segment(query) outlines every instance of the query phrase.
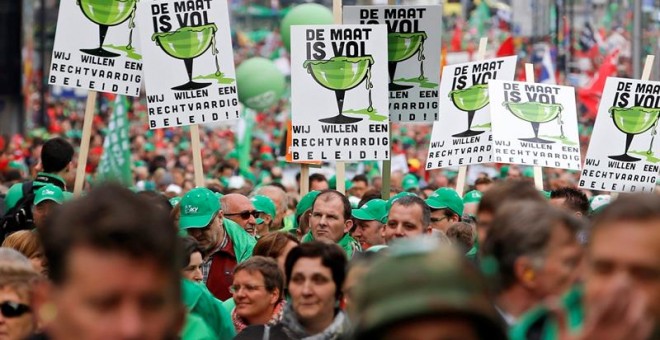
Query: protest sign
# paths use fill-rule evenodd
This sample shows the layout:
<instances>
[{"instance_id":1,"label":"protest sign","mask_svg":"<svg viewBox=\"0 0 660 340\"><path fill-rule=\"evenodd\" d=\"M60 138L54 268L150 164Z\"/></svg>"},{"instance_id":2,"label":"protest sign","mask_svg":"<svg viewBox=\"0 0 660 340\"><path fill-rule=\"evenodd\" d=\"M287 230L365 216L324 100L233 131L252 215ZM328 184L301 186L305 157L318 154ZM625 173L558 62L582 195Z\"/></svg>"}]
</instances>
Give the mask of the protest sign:
<instances>
[{"instance_id":1,"label":"protest sign","mask_svg":"<svg viewBox=\"0 0 660 340\"><path fill-rule=\"evenodd\" d=\"M497 79L512 81L515 73L517 56L485 60L461 64L444 66L440 89L440 105L443 109L440 114L440 119L434 123L426 166L426 170L438 168L492 162L491 107L488 92L490 82Z\"/></svg>"},{"instance_id":2,"label":"protest sign","mask_svg":"<svg viewBox=\"0 0 660 340\"><path fill-rule=\"evenodd\" d=\"M201 124L239 118L239 110L227 4L225 0L202 0L194 1L159 0L138 3L137 21L140 28L139 35L145 63L144 69L149 125L151 129L186 125Z\"/></svg>"},{"instance_id":3,"label":"protest sign","mask_svg":"<svg viewBox=\"0 0 660 340\"><path fill-rule=\"evenodd\" d=\"M579 137L577 127L577 113L575 101L575 91L573 87L550 85L537 83L492 80L489 85L489 93L491 101L491 110L493 145L493 154L495 162L580 170L580 160Z\"/></svg>"},{"instance_id":4,"label":"protest sign","mask_svg":"<svg viewBox=\"0 0 660 340\"><path fill-rule=\"evenodd\" d=\"M660 167L660 148L655 141L660 113L660 82L610 77L606 81L597 116L579 183L579 187L587 189L617 192L649 192L654 190Z\"/></svg>"},{"instance_id":5,"label":"protest sign","mask_svg":"<svg viewBox=\"0 0 660 340\"><path fill-rule=\"evenodd\" d=\"M440 75L440 62L442 15L442 6L347 6L343 8L345 24L383 24L387 26L388 36L389 113L391 121L412 122L430 122L438 120L438 87Z\"/></svg>"},{"instance_id":6,"label":"protest sign","mask_svg":"<svg viewBox=\"0 0 660 340\"><path fill-rule=\"evenodd\" d=\"M135 96L139 96L142 74L142 58L135 36L137 28L134 21L137 0L110 0L104 1L92 0L60 1L60 6L48 84Z\"/></svg>"},{"instance_id":7,"label":"protest sign","mask_svg":"<svg viewBox=\"0 0 660 340\"><path fill-rule=\"evenodd\" d=\"M387 76L386 29L384 25L315 25L311 26L293 26L292 31L292 157L294 161L321 160L381 160L390 158L389 127L387 89Z\"/></svg>"}]
</instances>

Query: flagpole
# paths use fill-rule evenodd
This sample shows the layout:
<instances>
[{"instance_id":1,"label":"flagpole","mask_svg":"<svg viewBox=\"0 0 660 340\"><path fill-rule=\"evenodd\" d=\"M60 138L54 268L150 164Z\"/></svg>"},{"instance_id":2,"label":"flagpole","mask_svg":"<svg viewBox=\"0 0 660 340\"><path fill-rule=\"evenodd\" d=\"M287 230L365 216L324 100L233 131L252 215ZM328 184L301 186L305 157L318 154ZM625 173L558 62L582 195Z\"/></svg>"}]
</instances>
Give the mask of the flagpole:
<instances>
[{"instance_id":1,"label":"flagpole","mask_svg":"<svg viewBox=\"0 0 660 340\"><path fill-rule=\"evenodd\" d=\"M468 166L464 165L459 167L459 171L457 176L456 187L455 189L459 196L463 196L466 179L467 171L467 167ZM479 61L485 59L486 50L488 38L483 36L480 40L476 60Z\"/></svg>"},{"instance_id":2,"label":"flagpole","mask_svg":"<svg viewBox=\"0 0 660 340\"><path fill-rule=\"evenodd\" d=\"M195 187L204 187L205 185L202 162L200 142L199 126L196 124L192 124L194 125L190 125L190 131L192 151L193 157L194 177Z\"/></svg>"},{"instance_id":3,"label":"flagpole","mask_svg":"<svg viewBox=\"0 0 660 340\"><path fill-rule=\"evenodd\" d=\"M345 195L345 162L341 161L336 161L336 190ZM342 0L333 0L333 15L335 24L342 24Z\"/></svg>"},{"instance_id":4,"label":"flagpole","mask_svg":"<svg viewBox=\"0 0 660 340\"><path fill-rule=\"evenodd\" d=\"M74 196L79 196L83 191L85 176L85 172L88 155L91 136L91 131L96 103L97 92L89 89L88 93L83 121L83 128L80 147L78 157L76 173L73 192Z\"/></svg>"}]
</instances>

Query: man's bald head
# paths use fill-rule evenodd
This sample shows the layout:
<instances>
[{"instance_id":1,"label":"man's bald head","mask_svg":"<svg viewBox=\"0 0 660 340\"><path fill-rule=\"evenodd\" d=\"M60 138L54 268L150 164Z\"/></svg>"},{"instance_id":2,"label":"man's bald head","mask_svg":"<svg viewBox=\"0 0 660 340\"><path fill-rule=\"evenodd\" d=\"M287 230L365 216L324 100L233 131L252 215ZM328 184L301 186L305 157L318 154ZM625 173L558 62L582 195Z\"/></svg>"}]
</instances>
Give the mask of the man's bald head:
<instances>
[{"instance_id":1,"label":"man's bald head","mask_svg":"<svg viewBox=\"0 0 660 340\"><path fill-rule=\"evenodd\" d=\"M224 217L229 219L238 224L245 230L252 235L254 235L256 230L256 216L255 218L256 212L253 203L249 198L243 195L235 193L224 195L221 199L221 205Z\"/></svg>"}]
</instances>

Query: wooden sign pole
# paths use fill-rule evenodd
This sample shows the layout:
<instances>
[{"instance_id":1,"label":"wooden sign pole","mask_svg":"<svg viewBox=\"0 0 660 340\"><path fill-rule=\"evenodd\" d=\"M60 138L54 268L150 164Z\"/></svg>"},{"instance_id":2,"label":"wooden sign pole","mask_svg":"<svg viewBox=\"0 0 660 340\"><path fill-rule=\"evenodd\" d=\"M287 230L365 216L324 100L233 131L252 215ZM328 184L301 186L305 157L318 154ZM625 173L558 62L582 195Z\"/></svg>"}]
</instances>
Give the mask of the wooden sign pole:
<instances>
[{"instance_id":1,"label":"wooden sign pole","mask_svg":"<svg viewBox=\"0 0 660 340\"><path fill-rule=\"evenodd\" d=\"M460 166L459 171L457 177L456 186L455 190L456 190L459 196L463 196L465 185L467 173L467 166ZM479 61L485 59L486 48L488 39L485 37L480 38L479 46L476 60Z\"/></svg>"},{"instance_id":2,"label":"wooden sign pole","mask_svg":"<svg viewBox=\"0 0 660 340\"><path fill-rule=\"evenodd\" d=\"M543 174L541 166L533 166L534 174L534 180L535 186L537 190L543 190L544 186L543 185ZM535 82L534 64L529 63L525 63L526 81L528 82Z\"/></svg>"},{"instance_id":3,"label":"wooden sign pole","mask_svg":"<svg viewBox=\"0 0 660 340\"><path fill-rule=\"evenodd\" d=\"M200 142L199 125L195 124L190 126L190 131L192 151L193 158L194 176L194 182L196 187L204 187L205 185L203 170Z\"/></svg>"},{"instance_id":4,"label":"wooden sign pole","mask_svg":"<svg viewBox=\"0 0 660 340\"><path fill-rule=\"evenodd\" d=\"M89 89L83 121L83 128L80 147L78 157L73 196L79 196L83 190L85 178L85 172L88 155L91 136L91 132L96 103L97 92Z\"/></svg>"},{"instance_id":5,"label":"wooden sign pole","mask_svg":"<svg viewBox=\"0 0 660 340\"><path fill-rule=\"evenodd\" d=\"M345 162L341 161L336 161L336 190L345 195ZM335 24L342 24L342 0L333 0L333 15Z\"/></svg>"}]
</instances>

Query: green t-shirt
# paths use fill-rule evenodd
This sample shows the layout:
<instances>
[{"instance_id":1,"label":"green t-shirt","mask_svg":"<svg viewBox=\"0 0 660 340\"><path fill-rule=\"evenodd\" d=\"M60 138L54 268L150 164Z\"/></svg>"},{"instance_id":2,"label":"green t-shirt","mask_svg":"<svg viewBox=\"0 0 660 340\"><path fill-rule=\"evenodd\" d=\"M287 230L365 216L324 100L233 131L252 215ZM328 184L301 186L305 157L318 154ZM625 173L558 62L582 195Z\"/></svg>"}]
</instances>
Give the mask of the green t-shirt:
<instances>
[{"instance_id":1,"label":"green t-shirt","mask_svg":"<svg viewBox=\"0 0 660 340\"><path fill-rule=\"evenodd\" d=\"M211 329L215 334L215 339L233 339L236 334L231 318L230 313L223 307L222 302L215 298L208 290L205 286L185 279L182 282L182 295L183 301L190 313L199 316Z\"/></svg>"}]
</instances>

